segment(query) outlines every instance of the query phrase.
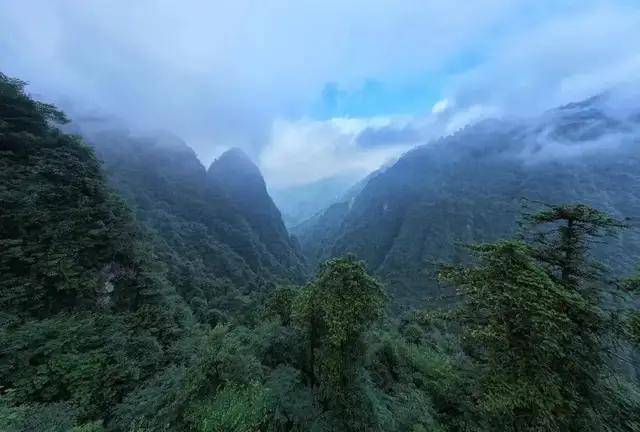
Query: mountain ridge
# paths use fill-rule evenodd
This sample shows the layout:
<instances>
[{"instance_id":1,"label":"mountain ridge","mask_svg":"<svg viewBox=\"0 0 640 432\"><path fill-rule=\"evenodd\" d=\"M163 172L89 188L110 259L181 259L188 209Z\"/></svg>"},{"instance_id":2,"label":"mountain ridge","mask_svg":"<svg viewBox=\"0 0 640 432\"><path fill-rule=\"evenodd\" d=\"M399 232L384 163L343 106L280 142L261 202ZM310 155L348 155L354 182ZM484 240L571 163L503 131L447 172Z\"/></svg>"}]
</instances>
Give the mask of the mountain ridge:
<instances>
[{"instance_id":1,"label":"mountain ridge","mask_svg":"<svg viewBox=\"0 0 640 432\"><path fill-rule=\"evenodd\" d=\"M268 195L257 201L249 197L243 201L242 190L232 189L233 183L208 172L188 145L176 138L137 137L122 131L104 131L87 137L104 163L109 182L127 201L142 222L154 232L163 260L169 268L170 279L178 288L183 287L181 294L189 303L197 302L203 317L230 301L237 302L238 294L252 296L269 291L277 284L304 280L306 270L296 253L287 249L294 247L286 231L276 231L278 235L287 236L280 243L285 253L276 257L261 239L257 226L260 216L268 219L267 226L281 224L280 216L269 205ZM243 165L257 185L257 192L264 191L264 182L257 168L246 165L248 158ZM250 220L245 210L249 203L259 206L266 205L264 211L253 214L254 218ZM224 164L233 153L221 160ZM279 261L286 256L290 261Z\"/></svg>"},{"instance_id":2,"label":"mountain ridge","mask_svg":"<svg viewBox=\"0 0 640 432\"><path fill-rule=\"evenodd\" d=\"M532 119L486 120L408 151L392 166L370 179L354 197L336 204L293 229L309 262L315 265L325 259L351 252L364 259L369 269L388 283L396 297L409 304L439 292L438 286L425 272L431 261L463 259L465 249L455 244L490 241L515 232L523 198L552 202L586 202L620 217L640 215L640 122L635 123L634 108L624 113L608 109L609 102L604 96L552 110ZM607 252L618 259L617 269L629 270L640 257L640 249L631 245L638 237L636 231L628 230L618 240L629 247L626 257L620 242Z\"/></svg>"}]
</instances>

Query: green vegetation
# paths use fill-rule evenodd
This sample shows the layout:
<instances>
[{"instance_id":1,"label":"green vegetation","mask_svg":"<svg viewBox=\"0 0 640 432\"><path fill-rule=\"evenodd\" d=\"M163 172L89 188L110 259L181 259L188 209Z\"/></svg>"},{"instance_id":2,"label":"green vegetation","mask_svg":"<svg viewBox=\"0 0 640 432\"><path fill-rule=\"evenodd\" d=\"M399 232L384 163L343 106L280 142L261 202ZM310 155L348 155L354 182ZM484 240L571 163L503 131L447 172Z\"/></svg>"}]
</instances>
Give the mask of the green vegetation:
<instances>
[{"instance_id":1,"label":"green vegetation","mask_svg":"<svg viewBox=\"0 0 640 432\"><path fill-rule=\"evenodd\" d=\"M551 203L582 203L619 218L640 216L640 142L637 138L640 122L637 110L629 109L628 117L595 100L560 108L526 121L513 120L485 121L468 127L454 134L409 151L394 164L371 176L359 192L293 229L310 264L314 265L333 256L353 253L366 262L368 270L386 284L397 306L412 307L440 294L440 286L431 280L425 290L425 268L433 261L463 261L469 257L462 245L495 241L512 235L517 230L524 198ZM630 229L593 249L594 255L604 259L613 272L623 274L632 271L640 260L640 230Z\"/></svg>"},{"instance_id":2,"label":"green vegetation","mask_svg":"<svg viewBox=\"0 0 640 432\"><path fill-rule=\"evenodd\" d=\"M0 431L121 432L447 431L640 431L640 393L632 346L639 342L638 277L614 276L593 258L596 242L612 241L625 224L587 205L545 206L523 217L522 236L469 247L471 258L453 260L439 269L440 282L450 286L456 300L443 309L433 305L398 317L382 284L366 272L365 264L351 255L324 261L313 279L304 283L304 265L256 171L241 155L229 154L206 173L187 147L109 134L94 142L105 162L110 184L124 196L122 200L110 188L91 147L55 126L66 119L56 108L35 101L25 94L24 83L1 75L0 90ZM240 172L243 181L228 178Z\"/></svg>"},{"instance_id":3,"label":"green vegetation","mask_svg":"<svg viewBox=\"0 0 640 432\"><path fill-rule=\"evenodd\" d=\"M171 348L191 319L189 309L178 299L156 264L144 234L123 202L107 188L100 166L91 149L76 137L65 134L49 124L64 122L65 116L53 107L32 100L24 92L24 83L1 75L0 80L0 264L0 347L0 382L4 430L61 429L55 423L84 425L107 418L123 396L171 362Z\"/></svg>"},{"instance_id":4,"label":"green vegetation","mask_svg":"<svg viewBox=\"0 0 640 432\"><path fill-rule=\"evenodd\" d=\"M167 278L189 305L198 319L211 325L228 320L234 312L245 311L279 283L302 282L307 274L304 263L287 233L278 212L268 195L262 178L254 164L238 151L227 152L206 171L190 148L173 136L136 137L118 129L87 134L104 164L109 182L125 199L127 203L135 212L137 218L149 231L157 257L167 270ZM236 181L222 181L227 170L239 176Z\"/></svg>"}]
</instances>

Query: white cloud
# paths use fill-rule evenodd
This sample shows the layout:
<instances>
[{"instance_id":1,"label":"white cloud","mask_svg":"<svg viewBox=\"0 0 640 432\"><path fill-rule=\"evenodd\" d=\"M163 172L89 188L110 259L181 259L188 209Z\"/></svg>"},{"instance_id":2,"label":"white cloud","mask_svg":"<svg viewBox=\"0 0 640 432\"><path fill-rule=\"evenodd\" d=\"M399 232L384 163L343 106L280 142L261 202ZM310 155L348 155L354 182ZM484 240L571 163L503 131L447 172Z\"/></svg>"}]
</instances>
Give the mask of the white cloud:
<instances>
[{"instance_id":1,"label":"white cloud","mask_svg":"<svg viewBox=\"0 0 640 432\"><path fill-rule=\"evenodd\" d=\"M442 113L443 112L449 107L450 103L448 99L441 99L434 104L431 111L434 114Z\"/></svg>"},{"instance_id":2,"label":"white cloud","mask_svg":"<svg viewBox=\"0 0 640 432\"><path fill-rule=\"evenodd\" d=\"M479 121L490 118L496 118L501 116L500 108L477 104L452 112L446 123L445 132L448 134L452 134L468 125L470 125Z\"/></svg>"},{"instance_id":3,"label":"white cloud","mask_svg":"<svg viewBox=\"0 0 640 432\"><path fill-rule=\"evenodd\" d=\"M529 0L477 0L463 5L447 0L421 1L406 0L304 1L275 0L267 2L240 0L231 2L148 0L131 1L29 0L0 2L0 62L4 72L31 81L31 91L80 111L89 107L125 119L132 129L170 129L192 146L206 165L224 148L238 145L260 160L269 180L277 182L303 183L346 171L369 170L408 146L453 131L487 116L533 114L557 105L587 97L618 83L640 76L640 8L636 2L627 0L564 2ZM392 85L414 80L422 74L442 76L433 92L440 98L429 115L414 118L306 120L326 83L335 82L342 88L357 87L365 80L375 80ZM375 131L376 145L364 146L358 140L366 129ZM398 142L399 137L412 135L412 142ZM450 68L457 60L464 66Z\"/></svg>"},{"instance_id":4,"label":"white cloud","mask_svg":"<svg viewBox=\"0 0 640 432\"><path fill-rule=\"evenodd\" d=\"M633 53L626 57L591 71L581 72L569 76L560 81L558 92L563 100L568 101L576 101L603 91L612 89L618 86L633 83L637 83L640 78L640 48L637 53Z\"/></svg>"},{"instance_id":5,"label":"white cloud","mask_svg":"<svg viewBox=\"0 0 640 432\"><path fill-rule=\"evenodd\" d=\"M451 77L442 98L434 104L429 115L407 119L395 124L393 119L380 130L412 129L417 137L413 144L423 144L434 138L454 133L466 126L487 118L499 118L505 116L530 116L560 105L587 98L623 83L638 81L640 74L640 45L626 42L640 39L640 10L613 3L589 5L584 9L563 13L541 22L515 29L505 38L498 38L486 47L488 58L477 67L460 75ZM313 127L323 131L322 138L311 138L304 133L290 139L297 143L286 153L279 153L280 147L272 144L267 150L274 163L282 154L292 154L283 159L295 160L296 170L288 170L285 162L280 162L280 182L290 178L303 182L353 169L352 161L366 161L370 169L375 169L382 163L378 155L399 154L413 143L406 142L399 145L390 138L387 149L381 142L374 149L355 147L353 135L335 132L332 123L315 122ZM567 154L568 150L558 143L552 143L544 154L552 157ZM294 154L307 152L308 157L295 159ZM290 127L297 131L300 124L291 122ZM552 144L558 147L553 151ZM599 143L595 148L602 148Z\"/></svg>"},{"instance_id":6,"label":"white cloud","mask_svg":"<svg viewBox=\"0 0 640 432\"><path fill-rule=\"evenodd\" d=\"M493 107L476 105L460 110L449 109L425 116L415 117L400 116L361 118L335 118L327 120L305 120L293 121L279 120L275 122L267 145L263 148L259 158L259 164L268 184L278 188L300 185L339 175L349 174L362 176L376 169L415 146L452 133L468 125L483 119L496 116L500 113Z\"/></svg>"},{"instance_id":7,"label":"white cloud","mask_svg":"<svg viewBox=\"0 0 640 432\"><path fill-rule=\"evenodd\" d=\"M621 83L640 78L640 45L631 41L640 41L640 7L625 2L611 2L584 3L585 7L578 10L552 16L537 25L520 27L507 37L499 39L487 48L488 58L477 67L451 79L445 96L455 99L460 107L482 104L497 107L504 113L523 115L535 114L550 108L587 98Z\"/></svg>"},{"instance_id":8,"label":"white cloud","mask_svg":"<svg viewBox=\"0 0 640 432\"><path fill-rule=\"evenodd\" d=\"M133 127L153 129L166 128L185 138L206 162L212 159L210 146L239 146L254 154L266 141L274 118L303 118L327 82L335 82L347 86L367 79L394 80L439 67L444 59L507 17L513 8L511 0L479 0L462 9L446 1L417 2L410 0L301 1L277 0L265 2L238 0L232 2L149 0L82 1L78 0L25 0L0 2L0 58L4 72L18 76L32 83L32 91L60 101L66 100L81 108L97 108L128 120Z\"/></svg>"},{"instance_id":9,"label":"white cloud","mask_svg":"<svg viewBox=\"0 0 640 432\"><path fill-rule=\"evenodd\" d=\"M325 121L315 121L311 120L291 121L278 120L274 124L269 142L260 155L259 164L268 183L276 188L304 184L341 174L356 174L363 175L376 169L391 158L396 157L416 143L398 143L371 149L360 146L357 141L358 135L368 128L382 128L391 126L402 122L396 119L384 118L358 119L337 118Z\"/></svg>"}]
</instances>

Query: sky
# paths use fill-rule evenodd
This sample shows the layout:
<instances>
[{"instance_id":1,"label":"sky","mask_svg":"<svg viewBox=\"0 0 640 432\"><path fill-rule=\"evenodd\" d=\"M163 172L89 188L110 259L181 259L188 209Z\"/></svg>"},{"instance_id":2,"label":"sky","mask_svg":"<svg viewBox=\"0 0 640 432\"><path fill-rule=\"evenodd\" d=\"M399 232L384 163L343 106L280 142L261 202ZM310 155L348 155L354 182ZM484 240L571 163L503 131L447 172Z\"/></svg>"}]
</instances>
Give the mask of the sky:
<instances>
[{"instance_id":1,"label":"sky","mask_svg":"<svg viewBox=\"0 0 640 432\"><path fill-rule=\"evenodd\" d=\"M55 102L75 119L90 114L117 119L135 132L167 130L185 139L206 166L226 148L241 147L257 162L271 188L298 186L338 175L368 173L412 147L457 130L482 118L532 115L565 103L580 100L640 77L640 2L636 0L412 0L296 0L173 1L165 0L0 0L0 71L29 82L28 92L41 99Z\"/></svg>"}]
</instances>

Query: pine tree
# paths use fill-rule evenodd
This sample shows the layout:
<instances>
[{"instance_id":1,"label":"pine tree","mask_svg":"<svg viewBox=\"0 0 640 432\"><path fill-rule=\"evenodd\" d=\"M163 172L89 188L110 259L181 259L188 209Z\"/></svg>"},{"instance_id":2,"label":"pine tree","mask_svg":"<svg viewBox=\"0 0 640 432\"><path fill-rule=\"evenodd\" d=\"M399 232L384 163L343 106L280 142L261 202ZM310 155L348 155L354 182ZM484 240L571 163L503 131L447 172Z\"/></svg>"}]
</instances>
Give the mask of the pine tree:
<instances>
[{"instance_id":1,"label":"pine tree","mask_svg":"<svg viewBox=\"0 0 640 432\"><path fill-rule=\"evenodd\" d=\"M582 205L570 206L555 206L525 218L536 231L530 244L515 240L471 247L478 261L476 266L444 267L440 275L441 279L457 287L462 303L454 315L461 326L463 346L478 368L477 386L473 402L477 408L477 424L484 424L492 430L542 430L546 431L601 430L605 427L618 431L631 430L637 419L637 401L627 400L610 383L611 372L608 366L618 328L613 314L603 308L600 294L605 287L598 278L601 274L599 265L590 259L590 246L596 239L624 227L623 223L595 209Z\"/></svg>"},{"instance_id":2,"label":"pine tree","mask_svg":"<svg viewBox=\"0 0 640 432\"><path fill-rule=\"evenodd\" d=\"M557 280L563 284L574 289L583 289L588 281L594 280L602 275L602 266L590 258L590 249L593 244L600 243L600 239L606 236L614 236L620 229L627 228L625 222L614 218L604 212L582 204L570 205L545 205L546 209L530 214L525 214L523 220L523 226L529 233L530 240L536 247L536 258L546 265L549 273Z\"/></svg>"},{"instance_id":3,"label":"pine tree","mask_svg":"<svg viewBox=\"0 0 640 432\"><path fill-rule=\"evenodd\" d=\"M471 247L479 261L476 267L444 267L440 274L441 280L456 285L462 304L454 315L462 327L462 342L467 354L478 364L478 384L473 404L478 408L479 423L485 423L493 430L533 431L538 430L562 430L562 426L568 424L568 416L573 409L567 391L554 366L562 364L569 355L566 343L572 336L573 325L563 308L568 303L579 303L579 299L553 281L531 256L531 248L517 240Z\"/></svg>"}]
</instances>

